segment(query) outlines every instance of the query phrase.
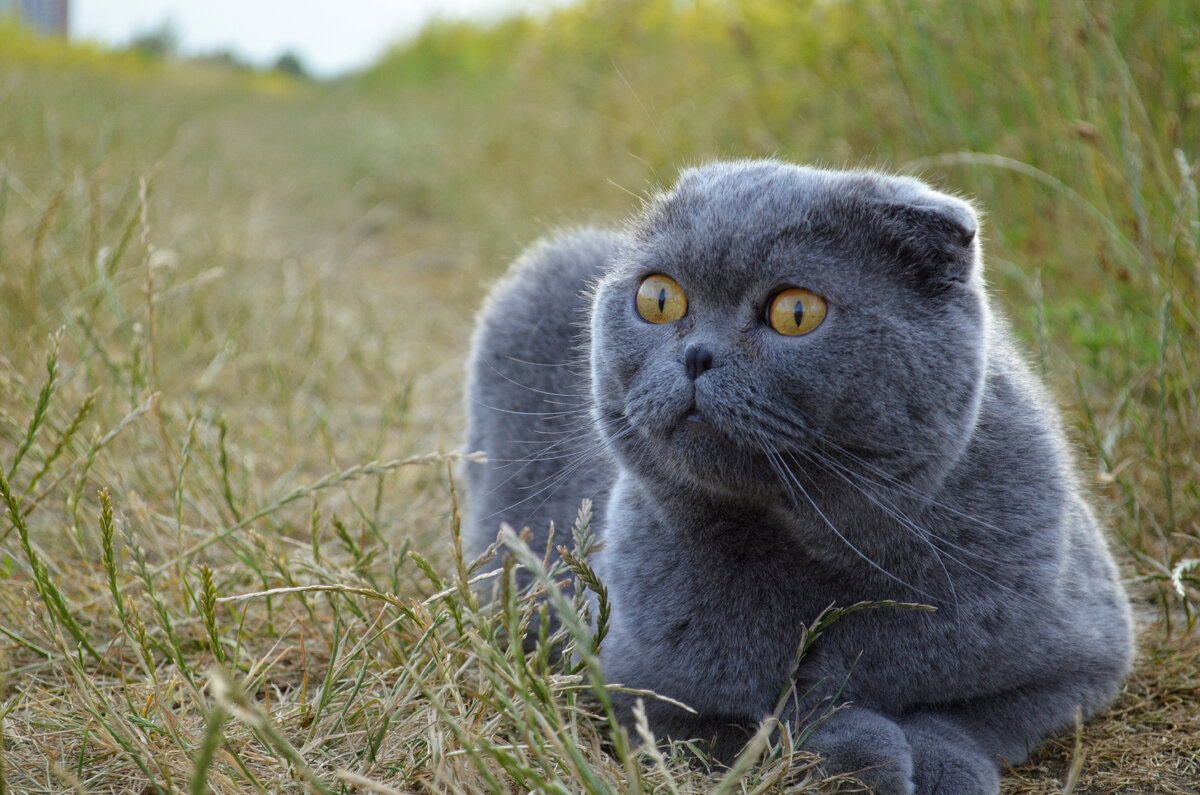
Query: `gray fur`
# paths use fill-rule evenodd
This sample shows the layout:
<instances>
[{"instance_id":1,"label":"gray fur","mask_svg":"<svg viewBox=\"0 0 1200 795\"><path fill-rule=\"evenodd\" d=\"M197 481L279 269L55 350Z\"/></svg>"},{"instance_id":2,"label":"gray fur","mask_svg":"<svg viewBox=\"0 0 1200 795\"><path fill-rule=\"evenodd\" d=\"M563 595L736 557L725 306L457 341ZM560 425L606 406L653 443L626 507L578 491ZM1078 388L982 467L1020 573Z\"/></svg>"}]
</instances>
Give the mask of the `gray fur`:
<instances>
[{"instance_id":1,"label":"gray fur","mask_svg":"<svg viewBox=\"0 0 1200 795\"><path fill-rule=\"evenodd\" d=\"M1076 481L1055 413L984 294L976 215L969 205L912 179L757 161L715 164L686 171L672 190L655 198L624 232L577 231L540 244L521 259L488 300L476 335L470 373L468 447L487 451L490 463L468 467L468 536L476 553L493 541L500 521L532 528L537 548L550 521L568 528L583 497L597 500L596 529L605 543L598 568L609 589L614 614L602 655L608 680L661 693L695 707L698 717L653 699L645 707L659 737L713 739L715 755L728 761L785 690L804 626L829 606L883 600L927 603L936 613L880 608L851 613L831 626L801 662L785 720L796 722L845 702L808 740L834 771L857 770L883 793L995 793L1001 764L1018 764L1047 734L1071 724L1077 706L1090 716L1114 697L1131 661L1129 610L1110 555ZM791 285L810 289L829 303L825 322L806 336L784 337L763 322L772 295ZM675 278L689 298L687 315L673 323L650 325L634 309L637 285L652 272ZM712 368L692 378L683 351L699 343L712 353Z\"/></svg>"}]
</instances>

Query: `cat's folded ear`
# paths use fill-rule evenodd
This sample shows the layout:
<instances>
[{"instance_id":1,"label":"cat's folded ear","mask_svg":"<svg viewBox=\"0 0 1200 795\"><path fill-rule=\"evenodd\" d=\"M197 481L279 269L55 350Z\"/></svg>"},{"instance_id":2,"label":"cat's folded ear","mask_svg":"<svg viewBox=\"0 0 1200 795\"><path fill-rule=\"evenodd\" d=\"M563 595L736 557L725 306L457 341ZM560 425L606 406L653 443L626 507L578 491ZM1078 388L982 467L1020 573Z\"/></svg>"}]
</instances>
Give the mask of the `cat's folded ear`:
<instances>
[{"instance_id":1,"label":"cat's folded ear","mask_svg":"<svg viewBox=\"0 0 1200 795\"><path fill-rule=\"evenodd\" d=\"M931 190L915 197L880 201L874 208L883 241L894 253L907 274L929 287L969 281L977 266L978 256L977 243L978 219L970 205L959 199Z\"/></svg>"}]
</instances>

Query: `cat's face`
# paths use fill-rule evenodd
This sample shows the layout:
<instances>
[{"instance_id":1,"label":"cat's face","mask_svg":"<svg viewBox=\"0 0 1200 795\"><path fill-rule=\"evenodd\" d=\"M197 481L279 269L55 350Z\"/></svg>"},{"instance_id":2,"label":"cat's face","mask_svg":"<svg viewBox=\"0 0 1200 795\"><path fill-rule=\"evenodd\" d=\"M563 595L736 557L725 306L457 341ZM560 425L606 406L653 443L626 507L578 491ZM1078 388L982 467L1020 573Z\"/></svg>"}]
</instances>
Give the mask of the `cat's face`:
<instances>
[{"instance_id":1,"label":"cat's face","mask_svg":"<svg viewBox=\"0 0 1200 795\"><path fill-rule=\"evenodd\" d=\"M832 448L900 470L956 456L976 415L984 365L986 311L978 271L974 216L968 206L912 181L855 173L824 172L771 163L733 163L687 171L672 191L654 201L630 230L628 247L597 288L591 325L593 390L603 432L624 464L641 474L686 484L719 495L756 499L779 492L786 472L812 466Z\"/></svg>"}]
</instances>

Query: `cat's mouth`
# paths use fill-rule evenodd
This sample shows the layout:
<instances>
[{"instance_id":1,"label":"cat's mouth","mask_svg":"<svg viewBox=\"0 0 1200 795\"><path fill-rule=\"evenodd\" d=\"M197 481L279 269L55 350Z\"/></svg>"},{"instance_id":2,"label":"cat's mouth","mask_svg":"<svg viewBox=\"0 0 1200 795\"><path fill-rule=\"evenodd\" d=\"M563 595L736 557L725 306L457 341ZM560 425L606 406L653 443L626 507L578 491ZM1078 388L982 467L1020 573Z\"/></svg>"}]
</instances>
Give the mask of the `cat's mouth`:
<instances>
[{"instance_id":1,"label":"cat's mouth","mask_svg":"<svg viewBox=\"0 0 1200 795\"><path fill-rule=\"evenodd\" d=\"M680 423L691 430L709 432L715 432L715 428L702 411L693 403L682 413Z\"/></svg>"}]
</instances>

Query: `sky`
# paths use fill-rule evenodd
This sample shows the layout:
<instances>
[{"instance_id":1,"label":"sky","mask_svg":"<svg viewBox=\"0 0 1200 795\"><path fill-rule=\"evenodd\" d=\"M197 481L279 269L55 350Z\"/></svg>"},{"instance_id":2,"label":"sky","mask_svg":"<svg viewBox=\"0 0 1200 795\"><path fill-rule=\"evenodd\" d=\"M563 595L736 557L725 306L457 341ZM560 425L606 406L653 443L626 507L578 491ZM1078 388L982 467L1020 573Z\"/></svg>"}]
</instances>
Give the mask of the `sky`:
<instances>
[{"instance_id":1,"label":"sky","mask_svg":"<svg viewBox=\"0 0 1200 795\"><path fill-rule=\"evenodd\" d=\"M170 24L179 38L181 52L187 55L229 50L258 65L268 65L285 52L295 52L310 71L319 76L332 76L368 65L391 45L410 37L433 18L467 18L488 19L522 11L537 11L567 4L571 0L336 0L332 2L307 2L295 0L71 0L71 38L97 41L112 46L122 46L137 34L159 29L165 23Z\"/></svg>"}]
</instances>

